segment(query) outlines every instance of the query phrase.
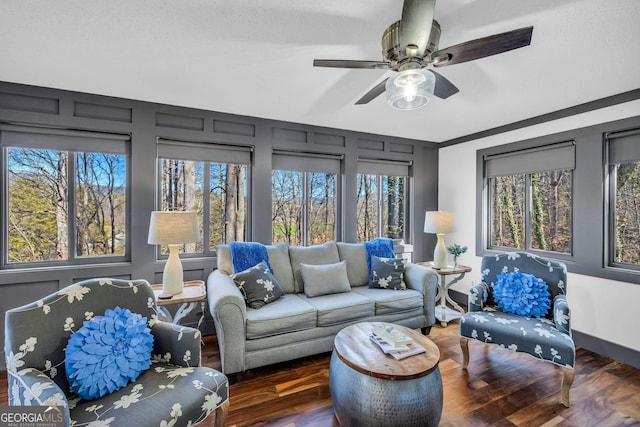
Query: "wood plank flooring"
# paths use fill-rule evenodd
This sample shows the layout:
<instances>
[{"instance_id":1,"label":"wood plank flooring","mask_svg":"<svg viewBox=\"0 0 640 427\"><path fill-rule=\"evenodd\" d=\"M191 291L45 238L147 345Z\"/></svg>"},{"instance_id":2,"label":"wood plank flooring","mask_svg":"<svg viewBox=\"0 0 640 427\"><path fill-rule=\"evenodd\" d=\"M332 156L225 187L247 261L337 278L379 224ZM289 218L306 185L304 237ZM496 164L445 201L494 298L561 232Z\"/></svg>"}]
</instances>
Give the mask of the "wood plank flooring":
<instances>
[{"instance_id":1,"label":"wood plank flooring","mask_svg":"<svg viewBox=\"0 0 640 427\"><path fill-rule=\"evenodd\" d=\"M578 349L575 380L571 390L571 408L565 408L559 402L561 369L551 364L538 361L529 356L477 343L470 343L470 363L468 371L462 370L460 365L462 358L459 343L459 325L451 322L446 328L434 325L429 336L439 348L441 353L440 365L444 390L444 407L440 425L448 427L481 426L640 426L640 370L582 349ZM325 427L338 425L334 417L328 383L329 353L248 371L237 375L237 381L230 387L231 407L226 424L231 427L252 426L307 427ZM215 336L205 337L202 364L220 369L220 361ZM0 382L0 405L7 405L6 379ZM213 420L200 426L213 426Z\"/></svg>"}]
</instances>

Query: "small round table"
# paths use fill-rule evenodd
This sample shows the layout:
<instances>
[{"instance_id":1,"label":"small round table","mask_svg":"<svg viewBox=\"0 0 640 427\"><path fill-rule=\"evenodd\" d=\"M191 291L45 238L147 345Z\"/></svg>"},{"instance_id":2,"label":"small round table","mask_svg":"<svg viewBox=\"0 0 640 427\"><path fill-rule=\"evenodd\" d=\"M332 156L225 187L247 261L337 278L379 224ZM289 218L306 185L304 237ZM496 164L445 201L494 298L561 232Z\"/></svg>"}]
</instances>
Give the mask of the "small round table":
<instances>
[{"instance_id":1,"label":"small round table","mask_svg":"<svg viewBox=\"0 0 640 427\"><path fill-rule=\"evenodd\" d=\"M442 380L438 365L440 353L436 345L428 338L416 331L393 324L425 349L425 353L398 360L384 353L370 338L372 327L377 324L390 325L382 322L363 322L346 327L335 336L335 345L330 364L330 388L335 415L342 426L437 426L442 415L443 395Z\"/></svg>"},{"instance_id":2,"label":"small round table","mask_svg":"<svg viewBox=\"0 0 640 427\"><path fill-rule=\"evenodd\" d=\"M205 310L206 294L206 289L204 281L198 280L184 282L183 292L175 295L168 299L162 299L159 297L162 293L162 285L151 285L156 298L156 304L160 315L168 321L178 324L190 313L197 307L200 302L203 314L198 323L198 328L202 322ZM167 305L181 304L173 317L166 307Z\"/></svg>"}]
</instances>

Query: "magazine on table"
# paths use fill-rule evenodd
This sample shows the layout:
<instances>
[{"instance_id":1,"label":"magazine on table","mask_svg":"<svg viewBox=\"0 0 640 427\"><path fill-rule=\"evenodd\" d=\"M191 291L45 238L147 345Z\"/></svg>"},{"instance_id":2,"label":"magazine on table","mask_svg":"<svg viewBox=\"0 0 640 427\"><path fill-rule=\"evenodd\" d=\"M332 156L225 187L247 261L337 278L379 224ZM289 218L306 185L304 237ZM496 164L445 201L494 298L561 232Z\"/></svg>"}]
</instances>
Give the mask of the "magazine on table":
<instances>
[{"instance_id":1,"label":"magazine on table","mask_svg":"<svg viewBox=\"0 0 640 427\"><path fill-rule=\"evenodd\" d=\"M425 352L424 348L418 344L414 342L406 345L397 347L391 345L373 332L370 334L370 339L379 346L379 347L385 354L389 354L397 360L401 360L414 355L420 354Z\"/></svg>"},{"instance_id":2,"label":"magazine on table","mask_svg":"<svg viewBox=\"0 0 640 427\"><path fill-rule=\"evenodd\" d=\"M402 347L413 343L413 339L408 336L401 330L397 328L392 325L376 325L372 327L372 332L392 346L395 347Z\"/></svg>"}]
</instances>

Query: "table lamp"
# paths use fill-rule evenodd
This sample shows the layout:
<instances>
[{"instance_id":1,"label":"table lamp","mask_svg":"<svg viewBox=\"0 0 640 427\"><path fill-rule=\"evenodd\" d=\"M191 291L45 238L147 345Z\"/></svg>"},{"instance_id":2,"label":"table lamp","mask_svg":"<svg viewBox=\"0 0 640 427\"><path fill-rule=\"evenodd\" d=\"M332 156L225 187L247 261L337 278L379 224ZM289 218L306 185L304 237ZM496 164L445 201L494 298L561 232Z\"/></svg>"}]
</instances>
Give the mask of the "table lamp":
<instances>
[{"instance_id":1,"label":"table lamp","mask_svg":"<svg viewBox=\"0 0 640 427\"><path fill-rule=\"evenodd\" d=\"M169 256L164 268L163 277L163 291L161 296L166 297L181 293L183 289L183 270L179 256L179 245L187 243L191 243L200 241L200 235L197 214L193 211L153 211L151 214L148 238L148 244L165 244L169 246Z\"/></svg>"},{"instance_id":2,"label":"table lamp","mask_svg":"<svg viewBox=\"0 0 640 427\"><path fill-rule=\"evenodd\" d=\"M427 211L425 216L424 231L426 233L435 233L437 236L437 241L434 252L433 266L437 268L447 268L447 252L444 243L444 234L454 231L454 216L453 212L445 211Z\"/></svg>"}]
</instances>

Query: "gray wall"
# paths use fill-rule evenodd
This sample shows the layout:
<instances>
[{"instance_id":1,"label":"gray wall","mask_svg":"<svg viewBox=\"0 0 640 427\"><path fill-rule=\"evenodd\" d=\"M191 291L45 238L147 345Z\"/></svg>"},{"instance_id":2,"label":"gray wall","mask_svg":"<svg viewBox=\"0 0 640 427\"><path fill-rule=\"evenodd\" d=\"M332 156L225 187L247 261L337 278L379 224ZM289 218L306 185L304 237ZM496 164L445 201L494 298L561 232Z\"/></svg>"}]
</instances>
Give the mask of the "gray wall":
<instances>
[{"instance_id":1,"label":"gray wall","mask_svg":"<svg viewBox=\"0 0 640 427\"><path fill-rule=\"evenodd\" d=\"M271 153L275 148L302 151L343 154L343 224L341 240L351 242L356 240L356 181L358 156L414 162L410 201L411 227L409 234L414 245L414 260L429 260L435 239L422 233L425 209L437 209L438 150L434 143L284 122L79 93L0 82L0 123L16 123L85 130L131 134L131 191L129 201L131 216L130 236L131 244L130 262L49 268L34 270L0 270L0 309L2 313L0 332L4 333L4 314L7 309L25 304L85 278L104 277L145 279L153 283L161 283L164 262L155 260L155 246L147 244L149 214L156 207L156 137L189 141L254 146L252 173L250 235L252 240L269 243L271 238ZM216 266L215 258L183 259L185 280L204 280ZM205 333L214 331L208 315L205 324Z\"/></svg>"}]
</instances>

